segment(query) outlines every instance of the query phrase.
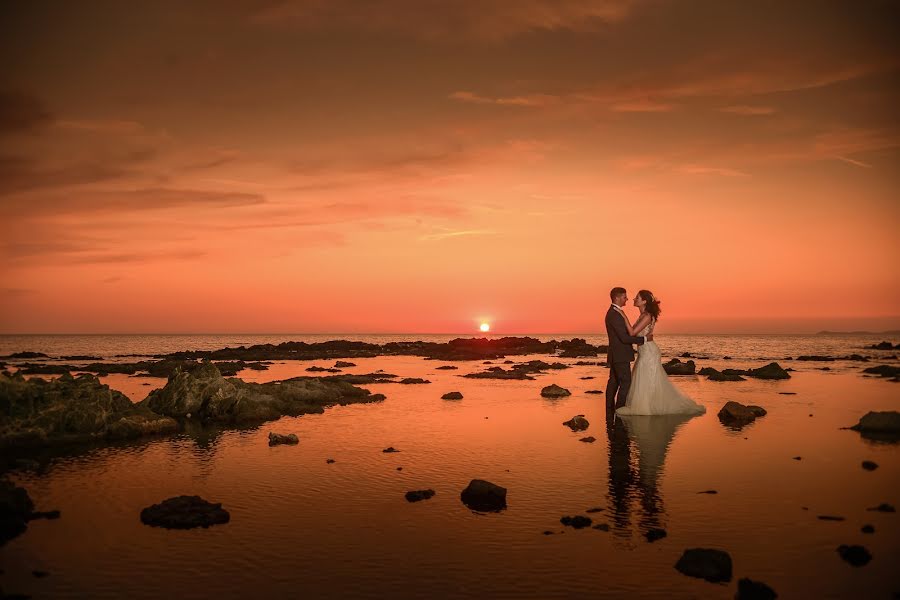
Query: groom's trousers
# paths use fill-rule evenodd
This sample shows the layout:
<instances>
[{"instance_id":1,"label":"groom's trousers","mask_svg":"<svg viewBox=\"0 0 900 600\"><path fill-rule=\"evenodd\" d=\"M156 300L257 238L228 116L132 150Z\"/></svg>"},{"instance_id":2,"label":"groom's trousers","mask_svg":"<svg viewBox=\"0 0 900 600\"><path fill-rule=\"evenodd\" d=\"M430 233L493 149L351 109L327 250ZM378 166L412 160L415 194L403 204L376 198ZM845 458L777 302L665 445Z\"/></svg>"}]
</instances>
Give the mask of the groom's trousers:
<instances>
[{"instance_id":1,"label":"groom's trousers","mask_svg":"<svg viewBox=\"0 0 900 600\"><path fill-rule=\"evenodd\" d=\"M606 391L606 399L607 407L613 406L617 408L624 406L631 383L631 362L614 362L609 365L610 369L610 375Z\"/></svg>"}]
</instances>

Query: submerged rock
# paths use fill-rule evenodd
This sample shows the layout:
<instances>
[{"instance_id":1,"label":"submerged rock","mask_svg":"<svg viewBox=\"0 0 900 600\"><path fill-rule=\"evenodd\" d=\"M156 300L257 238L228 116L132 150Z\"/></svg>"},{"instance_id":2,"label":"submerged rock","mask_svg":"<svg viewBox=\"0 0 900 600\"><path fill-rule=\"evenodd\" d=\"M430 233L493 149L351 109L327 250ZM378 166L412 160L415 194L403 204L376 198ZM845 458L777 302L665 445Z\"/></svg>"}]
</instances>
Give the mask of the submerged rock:
<instances>
[{"instance_id":1,"label":"submerged rock","mask_svg":"<svg viewBox=\"0 0 900 600\"><path fill-rule=\"evenodd\" d=\"M686 550L676 563L675 568L680 572L686 575L704 579L713 583L730 581L732 576L732 561L729 553L716 549L695 548Z\"/></svg>"},{"instance_id":2,"label":"submerged rock","mask_svg":"<svg viewBox=\"0 0 900 600\"><path fill-rule=\"evenodd\" d=\"M588 517L580 515L574 516L564 516L559 520L563 525L578 529L590 526L592 523L592 519Z\"/></svg>"},{"instance_id":3,"label":"submerged rock","mask_svg":"<svg viewBox=\"0 0 900 600\"><path fill-rule=\"evenodd\" d=\"M280 434L272 432L269 432L268 439L269 446L282 445L282 444L293 445L300 443L297 435L292 433L288 434Z\"/></svg>"},{"instance_id":4,"label":"submerged rock","mask_svg":"<svg viewBox=\"0 0 900 600\"><path fill-rule=\"evenodd\" d=\"M748 424L753 422L757 418L767 414L765 410L761 407L753 405L743 405L734 401L728 401L720 410L718 414L719 420L725 425L733 429L739 429Z\"/></svg>"},{"instance_id":5,"label":"submerged rock","mask_svg":"<svg viewBox=\"0 0 900 600\"><path fill-rule=\"evenodd\" d=\"M179 427L175 420L156 413L144 406L134 404L123 394L100 382L98 378L90 374L83 374L76 377L66 374L49 381L39 378L25 379L19 372L11 375L0 374L0 447L37 446L102 439L124 439L150 434L175 432Z\"/></svg>"},{"instance_id":6,"label":"submerged rock","mask_svg":"<svg viewBox=\"0 0 900 600\"><path fill-rule=\"evenodd\" d=\"M869 563L872 557L868 550L864 547L859 545L840 545L837 549L839 556L846 562L855 567L859 567L864 566Z\"/></svg>"},{"instance_id":7,"label":"submerged rock","mask_svg":"<svg viewBox=\"0 0 900 600\"><path fill-rule=\"evenodd\" d=\"M689 360L686 362L681 362L678 358L673 358L662 366L668 375L694 375L696 370L696 366L693 360Z\"/></svg>"},{"instance_id":8,"label":"submerged rock","mask_svg":"<svg viewBox=\"0 0 900 600\"><path fill-rule=\"evenodd\" d=\"M189 496L183 495L167 499L162 502L143 509L140 514L141 522L147 525L172 529L189 529L199 527L207 528L213 525L227 523L231 519L228 511L222 508L220 503L211 503L198 496Z\"/></svg>"},{"instance_id":9,"label":"submerged rock","mask_svg":"<svg viewBox=\"0 0 900 600\"><path fill-rule=\"evenodd\" d=\"M755 581L748 578L741 578L738 582L738 590L734 600L775 600L777 596L776 592L763 582Z\"/></svg>"},{"instance_id":10,"label":"submerged rock","mask_svg":"<svg viewBox=\"0 0 900 600\"><path fill-rule=\"evenodd\" d=\"M406 491L405 497L408 502L415 502L429 499L435 495L435 491L432 489L426 489L424 490Z\"/></svg>"},{"instance_id":11,"label":"submerged rock","mask_svg":"<svg viewBox=\"0 0 900 600\"><path fill-rule=\"evenodd\" d=\"M541 389L541 396L549 398L556 398L563 397L571 395L571 392L567 389L562 387L555 384L552 384Z\"/></svg>"},{"instance_id":12,"label":"submerged rock","mask_svg":"<svg viewBox=\"0 0 900 600\"><path fill-rule=\"evenodd\" d=\"M562 424L570 428L574 432L586 430L589 426L588 420L582 415L577 415Z\"/></svg>"},{"instance_id":13,"label":"submerged rock","mask_svg":"<svg viewBox=\"0 0 900 600\"><path fill-rule=\"evenodd\" d=\"M473 510L485 512L495 512L506 508L506 498L507 492L506 488L497 485L485 480L473 479L461 493L461 501L468 507Z\"/></svg>"}]
</instances>

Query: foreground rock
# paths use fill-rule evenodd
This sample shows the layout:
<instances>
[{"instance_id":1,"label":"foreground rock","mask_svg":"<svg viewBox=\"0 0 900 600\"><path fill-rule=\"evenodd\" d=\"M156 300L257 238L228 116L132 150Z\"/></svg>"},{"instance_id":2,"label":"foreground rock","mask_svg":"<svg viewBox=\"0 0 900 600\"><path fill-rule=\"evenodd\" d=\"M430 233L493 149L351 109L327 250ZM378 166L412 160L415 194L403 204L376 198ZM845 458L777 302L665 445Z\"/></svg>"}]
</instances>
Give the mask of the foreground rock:
<instances>
[{"instance_id":1,"label":"foreground rock","mask_svg":"<svg viewBox=\"0 0 900 600\"><path fill-rule=\"evenodd\" d=\"M463 399L463 394L457 391L454 391L443 394L441 398L447 400L459 400Z\"/></svg>"},{"instance_id":2,"label":"foreground rock","mask_svg":"<svg viewBox=\"0 0 900 600\"><path fill-rule=\"evenodd\" d=\"M894 411L870 411L861 418L857 424L848 428L860 433L865 438L880 441L900 441L900 412Z\"/></svg>"},{"instance_id":3,"label":"foreground rock","mask_svg":"<svg viewBox=\"0 0 900 600\"><path fill-rule=\"evenodd\" d=\"M299 443L299 439L297 435L292 433L290 434L280 434L272 432L269 432L268 439L269 446L282 445L284 444L289 445L295 445Z\"/></svg>"},{"instance_id":4,"label":"foreground rock","mask_svg":"<svg viewBox=\"0 0 900 600\"><path fill-rule=\"evenodd\" d=\"M214 364L204 363L201 368L190 371L176 370L163 388L154 391L140 404L156 413L172 417L210 422L234 424L268 421L285 415L292 416L311 413L322 413L327 406L382 401L385 395L372 393L338 378L297 377L279 382L263 383L248 383L236 378L223 378Z\"/></svg>"},{"instance_id":5,"label":"foreground rock","mask_svg":"<svg viewBox=\"0 0 900 600\"><path fill-rule=\"evenodd\" d=\"M571 395L571 392L567 389L562 387L555 384L552 384L541 389L541 396L549 398L556 398L563 397Z\"/></svg>"},{"instance_id":6,"label":"foreground rock","mask_svg":"<svg viewBox=\"0 0 900 600\"><path fill-rule=\"evenodd\" d=\"M701 578L714 583L730 581L732 576L732 560L728 553L720 550L701 548L693 548L685 551L675 565L676 569L683 574L694 577Z\"/></svg>"},{"instance_id":7,"label":"foreground rock","mask_svg":"<svg viewBox=\"0 0 900 600\"><path fill-rule=\"evenodd\" d=\"M221 503L210 503L198 496L181 496L170 498L161 503L152 505L142 510L140 514L140 521L147 525L172 529L190 529L198 527L208 528L213 525L227 523L230 519L230 515L227 510L221 508Z\"/></svg>"},{"instance_id":8,"label":"foreground rock","mask_svg":"<svg viewBox=\"0 0 900 600\"><path fill-rule=\"evenodd\" d=\"M748 424L753 422L758 417L764 416L768 413L761 407L753 405L744 405L734 401L728 401L718 413L718 418L724 425L737 430Z\"/></svg>"},{"instance_id":9,"label":"foreground rock","mask_svg":"<svg viewBox=\"0 0 900 600\"><path fill-rule=\"evenodd\" d=\"M473 479L461 493L461 501L470 509L483 512L494 512L502 510L506 508L506 498L507 492L506 488L499 486L488 481L477 479Z\"/></svg>"},{"instance_id":10,"label":"foreground rock","mask_svg":"<svg viewBox=\"0 0 900 600\"><path fill-rule=\"evenodd\" d=\"M678 358L673 358L662 366L668 375L694 375L696 371L696 366L693 360L689 360L686 362L681 362Z\"/></svg>"},{"instance_id":11,"label":"foreground rock","mask_svg":"<svg viewBox=\"0 0 900 600\"><path fill-rule=\"evenodd\" d=\"M900 376L900 367L885 365L879 365L879 366L863 369L863 373L870 374L874 374L884 378L895 378Z\"/></svg>"},{"instance_id":12,"label":"foreground rock","mask_svg":"<svg viewBox=\"0 0 900 600\"><path fill-rule=\"evenodd\" d=\"M19 372L11 375L0 374L0 447L31 447L103 439L126 439L150 434L171 433L180 427L174 419L156 413L147 407L134 404L123 394L102 383L93 375L83 374L76 377L66 374L49 381L39 378L25 379Z\"/></svg>"},{"instance_id":13,"label":"foreground rock","mask_svg":"<svg viewBox=\"0 0 900 600\"><path fill-rule=\"evenodd\" d=\"M577 415L562 424L570 428L574 432L586 430L589 426L588 420L582 415Z\"/></svg>"},{"instance_id":14,"label":"foreground rock","mask_svg":"<svg viewBox=\"0 0 900 600\"><path fill-rule=\"evenodd\" d=\"M839 556L846 562L855 567L859 567L864 566L870 562L872 557L868 550L864 547L859 545L840 545L837 549Z\"/></svg>"},{"instance_id":15,"label":"foreground rock","mask_svg":"<svg viewBox=\"0 0 900 600\"><path fill-rule=\"evenodd\" d=\"M435 491L432 489L427 489L423 490L406 491L405 497L408 502L415 502L429 499L435 495Z\"/></svg>"},{"instance_id":16,"label":"foreground rock","mask_svg":"<svg viewBox=\"0 0 900 600\"><path fill-rule=\"evenodd\" d=\"M775 600L777 596L776 592L766 584L761 582L752 580L748 578L743 578L738 581L738 589L735 600Z\"/></svg>"}]
</instances>

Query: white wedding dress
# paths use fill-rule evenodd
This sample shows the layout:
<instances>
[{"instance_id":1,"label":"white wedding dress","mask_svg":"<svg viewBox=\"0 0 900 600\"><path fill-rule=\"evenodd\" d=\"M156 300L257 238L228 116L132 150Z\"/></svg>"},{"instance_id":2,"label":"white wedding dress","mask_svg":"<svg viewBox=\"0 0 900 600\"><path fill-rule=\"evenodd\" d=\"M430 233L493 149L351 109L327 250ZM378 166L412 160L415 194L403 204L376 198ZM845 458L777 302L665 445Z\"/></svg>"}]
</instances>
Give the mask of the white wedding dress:
<instances>
[{"instance_id":1,"label":"white wedding dress","mask_svg":"<svg viewBox=\"0 0 900 600\"><path fill-rule=\"evenodd\" d=\"M627 394L625 406L618 408L615 413L622 415L702 414L706 412L706 408L698 404L681 392L670 380L662 365L660 349L655 342L650 341L637 346L637 356L632 373L632 384ZM647 336L653 332L656 320L652 320L637 336Z\"/></svg>"}]
</instances>

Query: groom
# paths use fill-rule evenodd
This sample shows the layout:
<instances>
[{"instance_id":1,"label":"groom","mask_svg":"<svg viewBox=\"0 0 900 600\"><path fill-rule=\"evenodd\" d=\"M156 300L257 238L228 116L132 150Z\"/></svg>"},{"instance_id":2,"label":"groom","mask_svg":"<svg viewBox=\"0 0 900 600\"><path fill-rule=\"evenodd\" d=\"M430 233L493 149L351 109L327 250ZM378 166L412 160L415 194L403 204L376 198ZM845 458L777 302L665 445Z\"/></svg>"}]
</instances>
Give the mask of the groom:
<instances>
[{"instance_id":1,"label":"groom","mask_svg":"<svg viewBox=\"0 0 900 600\"><path fill-rule=\"evenodd\" d=\"M635 360L635 352L632 345L654 340L652 334L648 336L632 336L628 334L625 315L622 308L628 300L626 289L620 287L615 287L609 292L612 303L606 315L605 321L607 333L609 339L607 361L610 373L606 391L607 411L624 406L631 383L631 362Z\"/></svg>"}]
</instances>

